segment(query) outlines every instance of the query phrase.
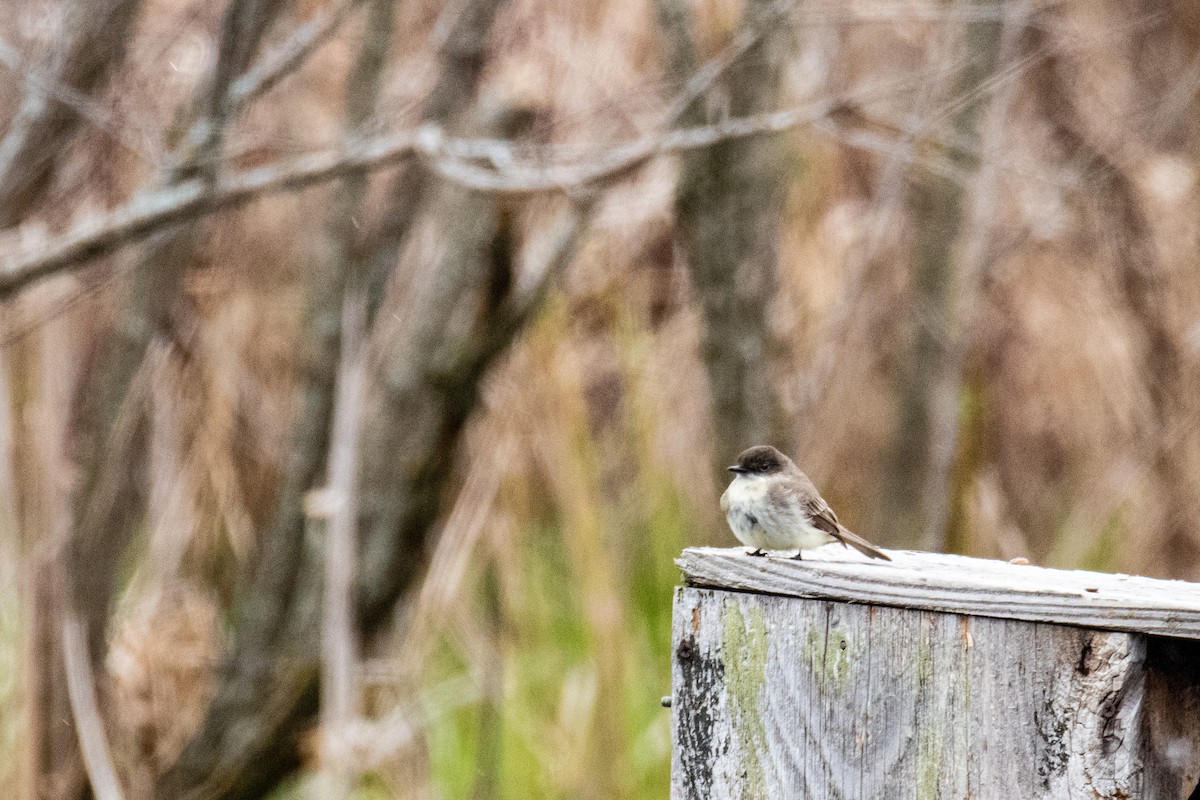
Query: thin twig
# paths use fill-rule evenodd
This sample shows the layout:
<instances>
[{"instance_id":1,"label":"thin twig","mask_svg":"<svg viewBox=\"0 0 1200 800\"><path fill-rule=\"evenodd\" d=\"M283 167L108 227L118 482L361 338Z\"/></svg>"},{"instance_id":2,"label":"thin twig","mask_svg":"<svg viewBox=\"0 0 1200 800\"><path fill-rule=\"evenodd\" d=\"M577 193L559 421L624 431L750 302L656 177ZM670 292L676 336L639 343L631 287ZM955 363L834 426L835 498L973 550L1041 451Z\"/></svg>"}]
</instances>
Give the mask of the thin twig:
<instances>
[{"instance_id":1,"label":"thin twig","mask_svg":"<svg viewBox=\"0 0 1200 800\"><path fill-rule=\"evenodd\" d=\"M59 80L45 70L28 63L17 47L0 37L0 63L7 67L24 86L25 92L36 92L65 106L99 130L108 134L132 152L142 155L146 153L140 142L129 137L124 129L124 119L114 110L88 92L79 90Z\"/></svg>"},{"instance_id":2,"label":"thin twig","mask_svg":"<svg viewBox=\"0 0 1200 800\"><path fill-rule=\"evenodd\" d=\"M68 607L63 613L61 631L63 658L69 701L86 772L97 800L123 800L124 796L117 778L96 697L83 626L73 610Z\"/></svg>"},{"instance_id":3,"label":"thin twig","mask_svg":"<svg viewBox=\"0 0 1200 800\"><path fill-rule=\"evenodd\" d=\"M73 3L61 45L45 67L34 72L24 69L21 55L7 45L0 49L0 55L33 90L26 92L0 141L0 226L10 226L19 222L43 200L55 172L54 158L78 132L84 119L98 123L90 105L109 83L112 73L123 60L141 7L141 0L83 0ZM95 36L97 27L105 31L105 36Z\"/></svg>"},{"instance_id":4,"label":"thin twig","mask_svg":"<svg viewBox=\"0 0 1200 800\"><path fill-rule=\"evenodd\" d=\"M124 206L112 212L86 219L52 242L44 242L45 236L36 226L28 225L13 229L16 239L32 239L39 245L5 259L0 274L0 299L5 299L35 281L79 264L108 254L120 247L137 241L168 225L233 207L275 192L296 190L339 177L357 169L382 167L409 156L414 150L414 133L406 132L372 140L367 146L336 148L297 158L283 163L233 174L217 179L210 192L202 179L193 179L137 196Z\"/></svg>"},{"instance_id":5,"label":"thin twig","mask_svg":"<svg viewBox=\"0 0 1200 800\"><path fill-rule=\"evenodd\" d=\"M52 241L35 225L20 226L6 232L16 244L1 248L13 254L0 259L0 300L7 299L34 282L111 253L121 247L140 240L167 225L228 209L274 193L299 190L358 171L380 169L419 154L443 178L477 191L522 195L559 191L569 195L589 185L622 176L655 157L712 146L717 143L798 128L827 118L848 104L887 88L880 86L852 97L817 100L791 109L719 121L713 124L649 135L611 147L589 162L553 163L523 163L514 156L493 160L506 166L498 171L469 162L482 154L513 153L513 143L505 140L445 137L441 127L430 123L415 129L359 140L346 140L330 148L255 169L218 176L210 183L195 178L138 196L117 210L85 219Z\"/></svg>"},{"instance_id":6,"label":"thin twig","mask_svg":"<svg viewBox=\"0 0 1200 800\"><path fill-rule=\"evenodd\" d=\"M362 414L362 396L366 374L365 350L363 346L366 302L362 292L352 289L344 296L342 350L338 371L336 396L333 414L329 462L329 484L323 493L326 500L325 584L323 601L321 648L322 659L321 694L322 759L336 796L347 796L354 783L352 748L349 733L361 712L357 675L358 651L354 613L354 590L357 543L359 437Z\"/></svg>"},{"instance_id":7,"label":"thin twig","mask_svg":"<svg viewBox=\"0 0 1200 800\"><path fill-rule=\"evenodd\" d=\"M478 449L484 456L473 463L439 536L425 576L416 594L410 625L404 635L403 646L398 649L402 674L407 678L415 674L414 670L424 663L449 617L454 603L458 600L469 564L487 523L493 513L503 467L513 448L512 437L489 430Z\"/></svg>"},{"instance_id":8,"label":"thin twig","mask_svg":"<svg viewBox=\"0 0 1200 800\"><path fill-rule=\"evenodd\" d=\"M791 15L797 9L794 0L778 0L755 24L743 26L731 42L719 53L694 70L670 104L665 117L672 125L678 123L691 105L708 91L719 78L752 47L756 45L773 27L783 22L783 18ZM787 24L793 24L795 20L790 20Z\"/></svg>"},{"instance_id":9,"label":"thin twig","mask_svg":"<svg viewBox=\"0 0 1200 800\"><path fill-rule=\"evenodd\" d=\"M87 219L50 243L34 225L11 229L19 251L0 262L0 300L6 299L36 281L104 255L147 236L166 225L228 209L276 192L299 190L355 171L385 167L418 153L426 156L435 170L448 180L481 191L515 194L565 191L630 170L657 155L708 146L717 142L797 127L827 115L835 104L823 101L812 106L753 117L727 120L712 126L681 130L617 147L594 164L540 167L515 167L503 174L442 155L459 144L469 149L508 148L510 143L497 140L466 140L443 142L440 128L432 125L328 149L275 164L218 178L209 190L202 180L192 180L142 195L117 210ZM22 239L33 240L35 247L19 248Z\"/></svg>"},{"instance_id":10,"label":"thin twig","mask_svg":"<svg viewBox=\"0 0 1200 800\"><path fill-rule=\"evenodd\" d=\"M335 8L323 7L308 20L296 28L288 39L263 56L231 85L226 101L231 110L236 111L271 89L284 78L296 70L308 57L333 36L356 9L363 4L364 0L342 0Z\"/></svg>"},{"instance_id":11,"label":"thin twig","mask_svg":"<svg viewBox=\"0 0 1200 800\"><path fill-rule=\"evenodd\" d=\"M843 104L840 100L824 100L795 108L751 116L726 119L711 125L679 129L663 134L654 134L612 148L597 160L581 164L559 165L521 165L517 163L502 170L487 169L453 158L430 158L432 168L447 179L475 190L507 194L531 194L557 190L564 192L623 174L644 164L653 157L708 147L718 143L770 133L775 133L813 123L828 116Z\"/></svg>"}]
</instances>

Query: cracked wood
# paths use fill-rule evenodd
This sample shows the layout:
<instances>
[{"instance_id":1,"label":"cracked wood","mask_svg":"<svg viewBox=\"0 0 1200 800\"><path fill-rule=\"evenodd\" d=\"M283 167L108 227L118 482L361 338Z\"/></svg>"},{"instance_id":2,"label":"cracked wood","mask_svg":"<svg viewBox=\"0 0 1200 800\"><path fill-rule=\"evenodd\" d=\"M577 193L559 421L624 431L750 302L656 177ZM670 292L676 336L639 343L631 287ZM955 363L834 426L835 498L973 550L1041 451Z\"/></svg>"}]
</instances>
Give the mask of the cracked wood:
<instances>
[{"instance_id":1,"label":"cracked wood","mask_svg":"<svg viewBox=\"0 0 1200 800\"><path fill-rule=\"evenodd\" d=\"M1015 797L1051 800L1078 798L1188 798L1200 776L1200 748L1194 722L1200 712L1200 643L1061 625L682 586L676 593L673 637L672 800L725 799Z\"/></svg>"}]
</instances>

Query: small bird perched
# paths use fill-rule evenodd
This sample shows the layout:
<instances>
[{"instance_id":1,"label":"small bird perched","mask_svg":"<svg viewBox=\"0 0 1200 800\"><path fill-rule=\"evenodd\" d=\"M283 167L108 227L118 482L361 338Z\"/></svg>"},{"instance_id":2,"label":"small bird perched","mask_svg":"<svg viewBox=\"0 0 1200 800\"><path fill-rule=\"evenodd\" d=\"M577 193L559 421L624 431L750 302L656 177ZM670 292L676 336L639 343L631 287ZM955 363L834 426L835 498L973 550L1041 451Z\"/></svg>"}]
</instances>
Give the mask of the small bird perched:
<instances>
[{"instance_id":1,"label":"small bird perched","mask_svg":"<svg viewBox=\"0 0 1200 800\"><path fill-rule=\"evenodd\" d=\"M872 558L891 560L889 556L840 524L830 506L819 494L813 483L788 457L772 446L753 446L741 453L736 464L727 468L736 475L719 502L733 533L744 545L754 548L749 555L765 555L764 550L798 550L795 559L801 559L801 551L837 541L854 548Z\"/></svg>"}]
</instances>

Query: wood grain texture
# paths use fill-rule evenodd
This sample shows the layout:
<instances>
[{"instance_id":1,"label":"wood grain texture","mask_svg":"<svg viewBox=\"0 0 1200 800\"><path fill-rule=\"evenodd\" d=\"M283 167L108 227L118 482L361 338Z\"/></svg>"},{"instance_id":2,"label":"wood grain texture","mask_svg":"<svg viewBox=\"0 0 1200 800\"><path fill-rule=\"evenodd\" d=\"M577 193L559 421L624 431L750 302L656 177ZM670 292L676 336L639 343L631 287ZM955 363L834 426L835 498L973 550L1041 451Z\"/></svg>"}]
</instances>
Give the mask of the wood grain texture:
<instances>
[{"instance_id":1,"label":"wood grain texture","mask_svg":"<svg viewBox=\"0 0 1200 800\"><path fill-rule=\"evenodd\" d=\"M1200 774L1197 725L1196 644L1174 642L1164 650L1144 635L934 612L685 587L675 595L674 636L672 800L772 798L1045 798L1188 798Z\"/></svg>"},{"instance_id":2,"label":"wood grain texture","mask_svg":"<svg viewBox=\"0 0 1200 800\"><path fill-rule=\"evenodd\" d=\"M828 599L1037 622L1059 623L1108 630L1136 632L1200 640L1200 584L1119 574L1061 570L953 555L889 550L893 562L870 560L841 546L832 545L804 554L803 562L781 557L748 557L743 549L688 548L677 561L688 584L786 596Z\"/></svg>"}]
</instances>

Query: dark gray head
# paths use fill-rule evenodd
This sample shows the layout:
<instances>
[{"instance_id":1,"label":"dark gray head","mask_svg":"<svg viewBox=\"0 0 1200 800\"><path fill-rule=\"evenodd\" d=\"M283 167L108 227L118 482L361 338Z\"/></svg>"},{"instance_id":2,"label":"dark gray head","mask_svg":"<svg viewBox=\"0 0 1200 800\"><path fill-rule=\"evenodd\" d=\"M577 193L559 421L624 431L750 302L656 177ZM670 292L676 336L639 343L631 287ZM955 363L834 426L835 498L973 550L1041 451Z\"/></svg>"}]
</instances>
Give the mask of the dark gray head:
<instances>
[{"instance_id":1,"label":"dark gray head","mask_svg":"<svg viewBox=\"0 0 1200 800\"><path fill-rule=\"evenodd\" d=\"M773 447L766 445L760 445L749 448L741 453L735 465L728 467L728 470L737 474L752 475L772 475L786 470L790 463L789 458Z\"/></svg>"}]
</instances>

